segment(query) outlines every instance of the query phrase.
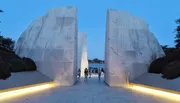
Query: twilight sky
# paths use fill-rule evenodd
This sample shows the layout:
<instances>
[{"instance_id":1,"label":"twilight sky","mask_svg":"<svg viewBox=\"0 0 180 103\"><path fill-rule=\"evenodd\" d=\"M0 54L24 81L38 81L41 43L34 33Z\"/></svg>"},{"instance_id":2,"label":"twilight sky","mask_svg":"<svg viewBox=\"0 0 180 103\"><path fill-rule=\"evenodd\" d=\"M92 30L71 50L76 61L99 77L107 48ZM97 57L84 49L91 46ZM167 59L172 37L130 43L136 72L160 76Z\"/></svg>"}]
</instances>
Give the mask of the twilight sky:
<instances>
[{"instance_id":1,"label":"twilight sky","mask_svg":"<svg viewBox=\"0 0 180 103\"><path fill-rule=\"evenodd\" d=\"M0 31L2 31L2 35L6 37L10 37L17 40L21 34L30 24L34 19L45 14L49 9L59 6L76 6L78 9L78 25L79 31L86 32L88 36L88 58L92 59L93 58L97 58L104 59L104 49L105 35L106 13L108 8L123 10L127 11L132 14L140 17L145 19L149 25L151 31L154 33L160 44L174 46L174 39L175 35L174 30L176 27L175 20L180 18L180 12L179 8L180 0L1 0L0 4L0 8L6 12L0 14L0 18L1 22L0 27Z\"/></svg>"}]
</instances>

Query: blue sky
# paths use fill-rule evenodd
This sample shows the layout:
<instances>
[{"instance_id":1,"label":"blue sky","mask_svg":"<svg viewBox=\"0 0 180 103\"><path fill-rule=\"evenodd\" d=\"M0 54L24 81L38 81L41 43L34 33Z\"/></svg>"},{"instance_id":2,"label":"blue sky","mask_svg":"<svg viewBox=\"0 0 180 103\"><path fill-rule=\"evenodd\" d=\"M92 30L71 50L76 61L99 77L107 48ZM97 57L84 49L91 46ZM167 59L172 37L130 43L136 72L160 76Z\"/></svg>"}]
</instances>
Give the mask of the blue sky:
<instances>
[{"instance_id":1,"label":"blue sky","mask_svg":"<svg viewBox=\"0 0 180 103\"><path fill-rule=\"evenodd\" d=\"M180 12L179 8L180 0L1 0L0 4L0 8L6 12L0 14L0 19L2 22L0 25L0 30L2 31L2 35L6 37L10 37L17 40L21 34L34 19L45 14L49 9L59 6L76 6L78 9L78 25L79 31L87 32L88 38L88 58L92 59L96 57L104 60L104 51L105 33L106 13L108 8L123 10L127 11L136 16L142 17L146 20L149 25L150 29L155 35L160 43L160 44L174 46L174 39L175 33L173 33L174 29L175 29L176 25L174 21L175 20L180 17Z\"/></svg>"}]
</instances>

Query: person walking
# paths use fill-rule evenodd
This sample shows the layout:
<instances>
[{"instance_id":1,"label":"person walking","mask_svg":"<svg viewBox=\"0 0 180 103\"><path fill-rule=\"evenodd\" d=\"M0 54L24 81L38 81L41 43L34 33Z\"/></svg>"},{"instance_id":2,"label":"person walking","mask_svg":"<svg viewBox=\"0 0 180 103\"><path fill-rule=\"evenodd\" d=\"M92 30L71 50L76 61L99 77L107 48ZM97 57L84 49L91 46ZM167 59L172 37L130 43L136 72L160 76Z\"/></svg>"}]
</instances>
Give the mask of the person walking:
<instances>
[{"instance_id":1,"label":"person walking","mask_svg":"<svg viewBox=\"0 0 180 103\"><path fill-rule=\"evenodd\" d=\"M91 78L92 70L92 68L89 68L89 78Z\"/></svg>"},{"instance_id":2,"label":"person walking","mask_svg":"<svg viewBox=\"0 0 180 103\"><path fill-rule=\"evenodd\" d=\"M88 74L88 70L89 69L85 68L84 73L85 77L85 81L87 81Z\"/></svg>"},{"instance_id":3,"label":"person walking","mask_svg":"<svg viewBox=\"0 0 180 103\"><path fill-rule=\"evenodd\" d=\"M101 68L98 68L98 77L100 82L101 76L101 72L102 72Z\"/></svg>"},{"instance_id":4,"label":"person walking","mask_svg":"<svg viewBox=\"0 0 180 103\"><path fill-rule=\"evenodd\" d=\"M81 69L79 69L78 72L78 78L82 77L81 76Z\"/></svg>"},{"instance_id":5,"label":"person walking","mask_svg":"<svg viewBox=\"0 0 180 103\"><path fill-rule=\"evenodd\" d=\"M104 75L104 68L101 69L102 75Z\"/></svg>"}]
</instances>

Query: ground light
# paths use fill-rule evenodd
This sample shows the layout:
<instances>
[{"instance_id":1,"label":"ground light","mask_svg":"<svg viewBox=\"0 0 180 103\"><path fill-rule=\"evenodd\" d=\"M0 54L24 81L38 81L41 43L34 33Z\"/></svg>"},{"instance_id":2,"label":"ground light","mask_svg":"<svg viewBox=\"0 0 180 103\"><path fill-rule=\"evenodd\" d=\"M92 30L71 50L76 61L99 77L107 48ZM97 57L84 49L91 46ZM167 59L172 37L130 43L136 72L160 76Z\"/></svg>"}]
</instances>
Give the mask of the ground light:
<instances>
[{"instance_id":1,"label":"ground light","mask_svg":"<svg viewBox=\"0 0 180 103\"><path fill-rule=\"evenodd\" d=\"M15 88L4 90L0 90L0 101L10 99L17 97L18 97L28 94L35 93L45 90L49 89L53 87L55 87L55 83L53 82L46 82L48 83L44 83L32 85L21 87Z\"/></svg>"},{"instance_id":2,"label":"ground light","mask_svg":"<svg viewBox=\"0 0 180 103\"><path fill-rule=\"evenodd\" d=\"M176 101L180 102L180 92L171 91L163 89L151 87L150 86L146 86L137 84L130 83L128 87L129 88L133 90L137 90L135 91L140 92L152 95L166 99L173 100L171 101Z\"/></svg>"}]
</instances>

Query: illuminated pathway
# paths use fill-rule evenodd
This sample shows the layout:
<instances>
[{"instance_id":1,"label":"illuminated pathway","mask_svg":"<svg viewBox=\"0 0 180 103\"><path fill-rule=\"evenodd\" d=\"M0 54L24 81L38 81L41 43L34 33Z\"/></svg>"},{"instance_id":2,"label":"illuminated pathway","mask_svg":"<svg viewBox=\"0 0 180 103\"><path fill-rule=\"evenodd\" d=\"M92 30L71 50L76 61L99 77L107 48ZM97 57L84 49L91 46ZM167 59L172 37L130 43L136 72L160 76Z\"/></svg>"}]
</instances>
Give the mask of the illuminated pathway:
<instances>
[{"instance_id":1,"label":"illuminated pathway","mask_svg":"<svg viewBox=\"0 0 180 103\"><path fill-rule=\"evenodd\" d=\"M0 103L177 103L179 102L170 101L158 97L147 95L140 93L134 92L130 90L121 88L111 88L106 85L103 81L99 82L98 83L98 79L94 77L89 79L88 82L83 82L85 81L81 80L72 87L58 87L48 90L38 93L31 94L27 95L25 95L22 97L18 97L10 99L7 101L0 101Z\"/></svg>"}]
</instances>

